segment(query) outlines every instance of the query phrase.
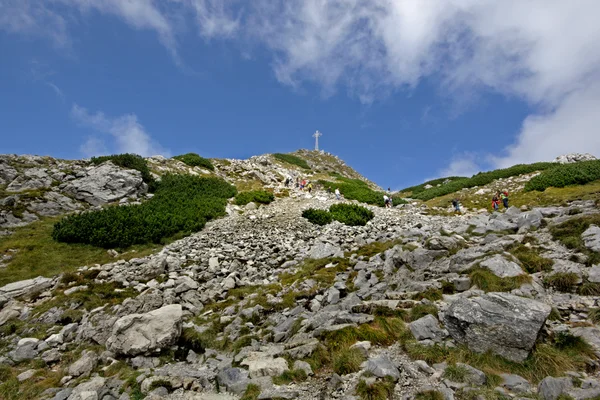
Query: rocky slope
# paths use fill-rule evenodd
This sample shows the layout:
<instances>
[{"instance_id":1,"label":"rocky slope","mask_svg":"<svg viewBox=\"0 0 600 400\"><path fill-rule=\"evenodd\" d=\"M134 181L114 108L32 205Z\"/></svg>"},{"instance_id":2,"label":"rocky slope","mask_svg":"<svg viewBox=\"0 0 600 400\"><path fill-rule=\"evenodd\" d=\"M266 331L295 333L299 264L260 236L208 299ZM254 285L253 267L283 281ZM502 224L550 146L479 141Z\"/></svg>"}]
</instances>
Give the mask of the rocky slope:
<instances>
[{"instance_id":1,"label":"rocky slope","mask_svg":"<svg viewBox=\"0 0 600 400\"><path fill-rule=\"evenodd\" d=\"M575 201L567 205L527 209L511 208L501 213L473 212L449 216L428 214L428 207L414 203L390 209L369 207L376 215L365 227L349 227L336 222L319 228L300 217L304 208L326 208L337 201L324 192L313 196L292 189L290 194L267 206L228 207L229 216L208 223L203 231L165 246L157 255L100 265L82 266L77 273L12 283L0 289L0 398L93 399L244 399L361 399L429 399L524 397L588 399L600 396L600 377L597 373L600 338L597 310L600 306L600 214L595 201ZM83 207L93 207L96 200L137 201L145 196L143 182L114 177L100 190L87 190L94 169L83 162L54 161L51 167L27 167L19 184L60 195ZM282 191L281 176L302 173L264 156L245 161L229 160L218 165L215 173L234 181L258 181ZM557 235L557 228L576 220L588 223L567 248ZM149 159L154 172L189 168L162 158ZM17 179L6 165L18 171L13 160L4 163L1 176L11 185ZM28 206L21 221L34 211Z\"/></svg>"}]
</instances>

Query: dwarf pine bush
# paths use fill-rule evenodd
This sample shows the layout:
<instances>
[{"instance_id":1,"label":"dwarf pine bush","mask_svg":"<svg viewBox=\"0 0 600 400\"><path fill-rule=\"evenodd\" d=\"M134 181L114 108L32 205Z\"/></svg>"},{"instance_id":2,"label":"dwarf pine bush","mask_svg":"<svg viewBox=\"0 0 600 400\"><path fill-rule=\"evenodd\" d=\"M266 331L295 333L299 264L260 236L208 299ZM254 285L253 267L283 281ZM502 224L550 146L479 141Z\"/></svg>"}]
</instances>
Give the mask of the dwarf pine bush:
<instances>
[{"instance_id":1,"label":"dwarf pine bush","mask_svg":"<svg viewBox=\"0 0 600 400\"><path fill-rule=\"evenodd\" d=\"M209 177L199 177L188 175L164 175L159 183L153 198L143 204L107 207L105 209L67 216L54 225L52 236L57 241L69 243L83 243L106 248L124 248L132 245L152 242L159 243L164 239L177 234L188 234L201 230L207 221L225 214L226 200L236 194L236 188L219 178Z\"/></svg>"},{"instance_id":2,"label":"dwarf pine bush","mask_svg":"<svg viewBox=\"0 0 600 400\"><path fill-rule=\"evenodd\" d=\"M545 170L539 175L531 179L525 186L525 191L543 191L549 187L555 187L560 188L572 185L582 185L600 179L600 160L594 160L590 161L586 161L569 164L555 164L555 167Z\"/></svg>"},{"instance_id":3,"label":"dwarf pine bush","mask_svg":"<svg viewBox=\"0 0 600 400\"><path fill-rule=\"evenodd\" d=\"M327 225L333 221L331 214L326 210L314 209L310 208L302 211L302 216L308 220L312 223L318 225Z\"/></svg>"},{"instance_id":4,"label":"dwarf pine bush","mask_svg":"<svg viewBox=\"0 0 600 400\"><path fill-rule=\"evenodd\" d=\"M352 204L335 204L330 207L329 211L314 209L308 209L302 212L302 216L311 222L318 225L325 225L335 220L350 226L364 226L369 221L374 218L374 213L368 209L364 207Z\"/></svg>"},{"instance_id":5,"label":"dwarf pine bush","mask_svg":"<svg viewBox=\"0 0 600 400\"><path fill-rule=\"evenodd\" d=\"M197 166L205 168L210 170L214 170L214 166L210 160L202 157L195 153L188 153L186 154L180 155L172 157L172 158L183 162L187 165L193 167Z\"/></svg>"},{"instance_id":6,"label":"dwarf pine bush","mask_svg":"<svg viewBox=\"0 0 600 400\"><path fill-rule=\"evenodd\" d=\"M290 164L295 165L308 170L312 168L309 165L306 160L297 156L290 154L278 153L273 154L274 158L287 163Z\"/></svg>"},{"instance_id":7,"label":"dwarf pine bush","mask_svg":"<svg viewBox=\"0 0 600 400\"><path fill-rule=\"evenodd\" d=\"M254 191L247 191L238 193L235 197L234 203L237 205L245 205L251 202L262 204L268 204L274 201L274 197L273 193L263 190L258 190Z\"/></svg>"}]
</instances>

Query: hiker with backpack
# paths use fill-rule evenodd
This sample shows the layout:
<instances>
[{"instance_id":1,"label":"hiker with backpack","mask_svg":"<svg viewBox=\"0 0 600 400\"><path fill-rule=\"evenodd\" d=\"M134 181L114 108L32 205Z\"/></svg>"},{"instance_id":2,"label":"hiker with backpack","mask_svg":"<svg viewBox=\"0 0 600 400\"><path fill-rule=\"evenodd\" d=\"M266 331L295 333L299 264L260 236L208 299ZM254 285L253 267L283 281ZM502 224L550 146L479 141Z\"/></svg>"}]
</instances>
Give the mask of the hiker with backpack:
<instances>
[{"instance_id":1,"label":"hiker with backpack","mask_svg":"<svg viewBox=\"0 0 600 400\"><path fill-rule=\"evenodd\" d=\"M498 211L499 205L499 192L493 196L492 201L492 207L494 211Z\"/></svg>"},{"instance_id":2,"label":"hiker with backpack","mask_svg":"<svg viewBox=\"0 0 600 400\"><path fill-rule=\"evenodd\" d=\"M457 197L452 200L452 204L455 210L455 212L460 212L460 203Z\"/></svg>"},{"instance_id":3,"label":"hiker with backpack","mask_svg":"<svg viewBox=\"0 0 600 400\"><path fill-rule=\"evenodd\" d=\"M506 190L501 193L500 192L500 197L504 206L505 209L508 209L509 205L508 204L508 193Z\"/></svg>"},{"instance_id":4,"label":"hiker with backpack","mask_svg":"<svg viewBox=\"0 0 600 400\"><path fill-rule=\"evenodd\" d=\"M340 193L339 188L336 188L335 191L335 195L337 200L338 200L342 199L340 197Z\"/></svg>"},{"instance_id":5,"label":"hiker with backpack","mask_svg":"<svg viewBox=\"0 0 600 400\"><path fill-rule=\"evenodd\" d=\"M386 195L388 194L384 194L383 196L384 202L385 209L386 208L390 208L390 198Z\"/></svg>"}]
</instances>

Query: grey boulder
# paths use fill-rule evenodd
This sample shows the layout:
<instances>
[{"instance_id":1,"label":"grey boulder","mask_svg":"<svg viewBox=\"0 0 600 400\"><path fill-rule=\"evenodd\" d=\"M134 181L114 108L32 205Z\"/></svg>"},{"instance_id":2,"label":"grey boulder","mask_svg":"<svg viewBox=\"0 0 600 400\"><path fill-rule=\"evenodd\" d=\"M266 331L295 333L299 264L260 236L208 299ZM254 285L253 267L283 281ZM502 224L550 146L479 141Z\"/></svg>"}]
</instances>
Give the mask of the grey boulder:
<instances>
[{"instance_id":1,"label":"grey boulder","mask_svg":"<svg viewBox=\"0 0 600 400\"><path fill-rule=\"evenodd\" d=\"M587 230L582 233L582 238L586 247L591 250L596 252L600 252L600 227L595 225L591 225Z\"/></svg>"},{"instance_id":2,"label":"grey boulder","mask_svg":"<svg viewBox=\"0 0 600 400\"><path fill-rule=\"evenodd\" d=\"M440 328L438 320L431 314L427 314L427 315L409 324L409 328L415 339L419 340L424 340L429 339L438 342L447 336L447 332Z\"/></svg>"},{"instance_id":3,"label":"grey boulder","mask_svg":"<svg viewBox=\"0 0 600 400\"><path fill-rule=\"evenodd\" d=\"M504 293L488 293L479 297L467 298L461 298L450 305L444 315L444 323L451 336L459 343L465 344L473 351L483 353L489 350L512 361L520 362L526 359L534 345L541 329L551 310L549 305L510 294Z\"/></svg>"},{"instance_id":4,"label":"grey boulder","mask_svg":"<svg viewBox=\"0 0 600 400\"><path fill-rule=\"evenodd\" d=\"M504 256L497 254L492 257L485 260L480 263L481 266L491 271L495 275L501 278L513 277L521 275L525 273L519 265L513 261L507 260Z\"/></svg>"},{"instance_id":5,"label":"grey boulder","mask_svg":"<svg viewBox=\"0 0 600 400\"><path fill-rule=\"evenodd\" d=\"M49 288L52 284L53 280L49 278L41 277L40 277L11 283L0 288L0 294L8 298L12 298L24 296L29 296L43 291Z\"/></svg>"},{"instance_id":6,"label":"grey boulder","mask_svg":"<svg viewBox=\"0 0 600 400\"><path fill-rule=\"evenodd\" d=\"M182 306L178 304L172 304L144 314L133 314L125 316L117 320L113 327L112 332L106 343L107 349L118 354L132 356L159 351L175 343L181 334L183 313L182 312Z\"/></svg>"}]
</instances>

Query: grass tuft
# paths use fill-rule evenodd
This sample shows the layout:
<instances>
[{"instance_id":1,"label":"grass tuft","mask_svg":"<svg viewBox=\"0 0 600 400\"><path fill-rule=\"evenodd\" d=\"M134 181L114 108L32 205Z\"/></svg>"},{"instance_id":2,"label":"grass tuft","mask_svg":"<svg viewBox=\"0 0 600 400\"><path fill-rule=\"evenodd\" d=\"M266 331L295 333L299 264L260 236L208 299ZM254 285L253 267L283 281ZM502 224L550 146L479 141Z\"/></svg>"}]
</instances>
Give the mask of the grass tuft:
<instances>
[{"instance_id":1,"label":"grass tuft","mask_svg":"<svg viewBox=\"0 0 600 400\"><path fill-rule=\"evenodd\" d=\"M421 391L415 395L415 400L444 400L444 397L442 393L438 391L434 390L429 390L425 391Z\"/></svg>"},{"instance_id":2,"label":"grass tuft","mask_svg":"<svg viewBox=\"0 0 600 400\"><path fill-rule=\"evenodd\" d=\"M384 400L393 399L395 383L393 380L388 378L389 379L375 381L373 384L369 384L363 380L360 380L356 388L356 395L358 395L361 400Z\"/></svg>"},{"instance_id":3,"label":"grass tuft","mask_svg":"<svg viewBox=\"0 0 600 400\"><path fill-rule=\"evenodd\" d=\"M507 292L518 288L525 284L530 283L533 279L528 275L522 275L514 277L500 278L487 269L481 268L473 268L469 274L472 284L477 286L480 289L486 292Z\"/></svg>"},{"instance_id":4,"label":"grass tuft","mask_svg":"<svg viewBox=\"0 0 600 400\"><path fill-rule=\"evenodd\" d=\"M593 308L589 310L588 314L588 318L595 324L596 324L600 323L600 308Z\"/></svg>"},{"instance_id":5,"label":"grass tuft","mask_svg":"<svg viewBox=\"0 0 600 400\"><path fill-rule=\"evenodd\" d=\"M418 304L411 308L409 315L407 317L407 322L412 322L417 320L429 314L433 315L437 318L438 314L438 310L436 306L431 304Z\"/></svg>"},{"instance_id":6,"label":"grass tuft","mask_svg":"<svg viewBox=\"0 0 600 400\"><path fill-rule=\"evenodd\" d=\"M550 259L545 258L540 256L538 251L532 248L523 245L519 245L509 250L509 252L515 256L522 264L525 269L528 273L534 273L546 271L550 271L554 262Z\"/></svg>"},{"instance_id":7,"label":"grass tuft","mask_svg":"<svg viewBox=\"0 0 600 400\"><path fill-rule=\"evenodd\" d=\"M261 390L259 386L255 384L249 384L246 389L240 400L256 400L260 394Z\"/></svg>"},{"instance_id":8,"label":"grass tuft","mask_svg":"<svg viewBox=\"0 0 600 400\"><path fill-rule=\"evenodd\" d=\"M359 372L361 364L366 360L363 354L359 349L353 348L344 348L337 351L332 354L333 369L337 374L341 375L345 375L350 373Z\"/></svg>"},{"instance_id":9,"label":"grass tuft","mask_svg":"<svg viewBox=\"0 0 600 400\"><path fill-rule=\"evenodd\" d=\"M469 370L466 367L457 365L450 365L445 369L443 377L451 381L455 382L462 383L466 381L469 374Z\"/></svg>"},{"instance_id":10,"label":"grass tuft","mask_svg":"<svg viewBox=\"0 0 600 400\"><path fill-rule=\"evenodd\" d=\"M573 292L576 286L579 279L578 275L574 273L570 272L565 273L563 272L559 272L546 277L544 281L546 285L550 286L559 291L564 292Z\"/></svg>"},{"instance_id":11,"label":"grass tuft","mask_svg":"<svg viewBox=\"0 0 600 400\"><path fill-rule=\"evenodd\" d=\"M300 369L291 370L285 371L279 376L273 378L273 383L277 385L286 385L292 382L298 383L307 380L307 375L305 371Z\"/></svg>"}]
</instances>

